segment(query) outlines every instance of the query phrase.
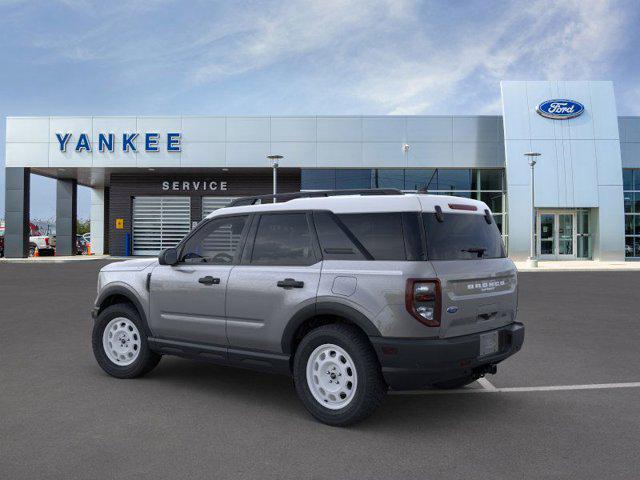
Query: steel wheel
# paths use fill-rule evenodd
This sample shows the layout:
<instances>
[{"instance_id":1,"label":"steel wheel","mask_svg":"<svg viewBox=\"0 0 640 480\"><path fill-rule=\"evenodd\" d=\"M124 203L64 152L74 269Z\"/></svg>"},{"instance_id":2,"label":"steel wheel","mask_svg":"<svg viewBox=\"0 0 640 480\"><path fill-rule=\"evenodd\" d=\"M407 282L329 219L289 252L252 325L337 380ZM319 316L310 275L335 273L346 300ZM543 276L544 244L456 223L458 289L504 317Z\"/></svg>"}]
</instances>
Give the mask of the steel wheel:
<instances>
[{"instance_id":1,"label":"steel wheel","mask_svg":"<svg viewBox=\"0 0 640 480\"><path fill-rule=\"evenodd\" d=\"M353 400L357 387L357 372L351 356L341 347L334 344L324 344L317 347L308 358L306 369L306 379L310 391L317 402L328 409L335 410L344 408Z\"/></svg>"},{"instance_id":2,"label":"steel wheel","mask_svg":"<svg viewBox=\"0 0 640 480\"><path fill-rule=\"evenodd\" d=\"M140 352L141 346L140 334L135 324L129 319L122 317L117 317L110 321L104 330L103 335L103 347L106 355L110 361L119 366L127 366L132 364L137 358Z\"/></svg>"}]
</instances>

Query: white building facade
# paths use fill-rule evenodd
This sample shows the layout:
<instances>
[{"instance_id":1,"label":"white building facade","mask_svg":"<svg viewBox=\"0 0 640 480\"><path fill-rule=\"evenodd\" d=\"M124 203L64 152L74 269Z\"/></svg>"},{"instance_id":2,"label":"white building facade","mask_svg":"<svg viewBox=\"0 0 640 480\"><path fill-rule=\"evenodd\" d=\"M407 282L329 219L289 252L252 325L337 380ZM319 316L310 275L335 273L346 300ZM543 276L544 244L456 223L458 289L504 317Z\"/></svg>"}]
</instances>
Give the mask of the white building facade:
<instances>
[{"instance_id":1,"label":"white building facade","mask_svg":"<svg viewBox=\"0 0 640 480\"><path fill-rule=\"evenodd\" d=\"M58 179L57 212L57 255L72 254L75 228L77 184L92 187L91 234L93 252L117 255L151 255L174 244L206 214L240 196L271 193L271 167L266 155L280 154L279 192L322 189L383 188L451 194L481 199L490 206L507 244L509 256L518 260L528 257L531 234L535 218L537 255L546 260L590 259L611 261L640 258L640 117L617 117L613 84L605 81L522 81L501 83L503 116L310 116L28 117L7 117L6 160L6 256L21 257L28 253L29 181L31 173ZM535 217L532 216L530 170L524 153L540 152L535 169Z\"/></svg>"}]
</instances>

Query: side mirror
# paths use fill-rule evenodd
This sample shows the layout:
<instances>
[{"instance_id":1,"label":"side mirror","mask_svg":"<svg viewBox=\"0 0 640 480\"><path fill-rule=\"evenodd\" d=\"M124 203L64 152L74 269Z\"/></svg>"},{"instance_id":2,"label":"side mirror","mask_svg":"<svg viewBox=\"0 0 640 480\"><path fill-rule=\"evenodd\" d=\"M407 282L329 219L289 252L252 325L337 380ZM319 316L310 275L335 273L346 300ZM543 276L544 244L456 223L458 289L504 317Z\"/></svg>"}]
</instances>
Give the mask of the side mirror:
<instances>
[{"instance_id":1,"label":"side mirror","mask_svg":"<svg viewBox=\"0 0 640 480\"><path fill-rule=\"evenodd\" d=\"M176 248L167 248L160 253L158 259L160 265L168 265L172 266L178 264L178 253Z\"/></svg>"}]
</instances>

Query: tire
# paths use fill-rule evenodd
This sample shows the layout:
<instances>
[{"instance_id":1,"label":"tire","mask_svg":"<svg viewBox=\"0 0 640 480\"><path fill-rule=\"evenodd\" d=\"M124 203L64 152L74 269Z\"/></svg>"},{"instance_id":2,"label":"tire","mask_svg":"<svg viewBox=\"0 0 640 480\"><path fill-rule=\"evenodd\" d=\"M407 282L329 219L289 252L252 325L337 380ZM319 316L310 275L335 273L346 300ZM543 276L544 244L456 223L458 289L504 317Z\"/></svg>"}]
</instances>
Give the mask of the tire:
<instances>
[{"instance_id":1,"label":"tire","mask_svg":"<svg viewBox=\"0 0 640 480\"><path fill-rule=\"evenodd\" d=\"M472 375L464 377L436 383L433 386L434 388L447 390L450 389L456 389L461 388L475 381L479 378L477 375Z\"/></svg>"},{"instance_id":2,"label":"tire","mask_svg":"<svg viewBox=\"0 0 640 480\"><path fill-rule=\"evenodd\" d=\"M100 313L95 321L92 334L92 345L95 358L102 369L111 376L123 379L140 377L151 371L160 361L161 355L150 350L145 333L144 326L136 309L128 304L122 303L109 306ZM111 334L110 338L106 340L105 331L108 327ZM110 351L105 350L106 344L112 345ZM118 359L117 363L114 358Z\"/></svg>"},{"instance_id":3,"label":"tire","mask_svg":"<svg viewBox=\"0 0 640 480\"><path fill-rule=\"evenodd\" d=\"M36 245L34 244L30 244L29 247L29 252L28 256L31 257L33 257L35 253L36 247Z\"/></svg>"},{"instance_id":4,"label":"tire","mask_svg":"<svg viewBox=\"0 0 640 480\"><path fill-rule=\"evenodd\" d=\"M355 326L340 324L332 324L318 327L307 334L300 343L295 354L293 371L296 391L306 409L320 422L333 426L345 426L355 424L370 416L380 405L385 397L387 390L376 354L364 333ZM338 387L340 381L344 382Z\"/></svg>"}]
</instances>

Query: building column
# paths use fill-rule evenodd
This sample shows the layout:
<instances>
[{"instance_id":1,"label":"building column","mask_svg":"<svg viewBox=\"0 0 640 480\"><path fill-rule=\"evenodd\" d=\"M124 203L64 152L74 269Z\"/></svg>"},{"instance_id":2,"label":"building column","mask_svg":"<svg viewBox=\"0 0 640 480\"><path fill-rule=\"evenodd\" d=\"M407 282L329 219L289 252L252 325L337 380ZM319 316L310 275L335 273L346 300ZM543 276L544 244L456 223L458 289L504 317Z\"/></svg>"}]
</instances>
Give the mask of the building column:
<instances>
[{"instance_id":1,"label":"building column","mask_svg":"<svg viewBox=\"0 0 640 480\"><path fill-rule=\"evenodd\" d=\"M74 179L57 179L57 186L56 209L56 256L71 256L77 253L76 243L77 221L77 181Z\"/></svg>"},{"instance_id":2,"label":"building column","mask_svg":"<svg viewBox=\"0 0 640 480\"><path fill-rule=\"evenodd\" d=\"M104 188L91 188L91 195L90 228L90 237L91 253L97 255L103 255L105 251L104 247L105 247L105 193Z\"/></svg>"},{"instance_id":3,"label":"building column","mask_svg":"<svg viewBox=\"0 0 640 480\"><path fill-rule=\"evenodd\" d=\"M5 244L4 255L9 258L23 258L28 257L29 251L29 236L30 232L29 228L30 216L30 168L6 167L5 172Z\"/></svg>"}]
</instances>

